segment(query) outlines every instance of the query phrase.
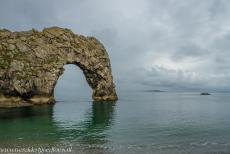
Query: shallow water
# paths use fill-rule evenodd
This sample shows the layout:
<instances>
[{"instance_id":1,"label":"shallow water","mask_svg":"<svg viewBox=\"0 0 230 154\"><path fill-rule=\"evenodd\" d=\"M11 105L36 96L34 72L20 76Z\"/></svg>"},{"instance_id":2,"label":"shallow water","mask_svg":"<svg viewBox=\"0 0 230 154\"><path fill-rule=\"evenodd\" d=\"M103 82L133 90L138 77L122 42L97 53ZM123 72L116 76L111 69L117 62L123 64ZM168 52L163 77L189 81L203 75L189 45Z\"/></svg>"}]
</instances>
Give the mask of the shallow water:
<instances>
[{"instance_id":1,"label":"shallow water","mask_svg":"<svg viewBox=\"0 0 230 154\"><path fill-rule=\"evenodd\" d=\"M163 92L159 93L143 92L124 92L118 95L120 99L115 103L93 103L87 98L80 99L80 101L64 98L53 105L48 105L22 108L8 109L0 109L0 147L20 147L37 146L50 147L54 146L59 147L67 147L71 146L73 153L147 153L178 154L179 153L230 153L230 94L228 93L215 93L209 96L200 96L199 93L175 93Z\"/></svg>"}]
</instances>

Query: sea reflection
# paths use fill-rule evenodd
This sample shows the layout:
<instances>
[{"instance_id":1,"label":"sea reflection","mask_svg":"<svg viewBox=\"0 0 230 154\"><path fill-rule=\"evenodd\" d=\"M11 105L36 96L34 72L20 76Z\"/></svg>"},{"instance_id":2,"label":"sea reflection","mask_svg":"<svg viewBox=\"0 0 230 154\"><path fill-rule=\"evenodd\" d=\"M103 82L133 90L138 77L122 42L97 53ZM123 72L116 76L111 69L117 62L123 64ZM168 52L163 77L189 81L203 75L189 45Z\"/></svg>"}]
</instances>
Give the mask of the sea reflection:
<instances>
[{"instance_id":1,"label":"sea reflection","mask_svg":"<svg viewBox=\"0 0 230 154\"><path fill-rule=\"evenodd\" d=\"M114 104L112 103L108 103L96 102L92 104L92 111L90 112L88 121L85 122L81 127L85 129L82 137L82 142L91 143L106 142L107 140L107 134L104 132L108 129L113 125L114 119Z\"/></svg>"},{"instance_id":2,"label":"sea reflection","mask_svg":"<svg viewBox=\"0 0 230 154\"><path fill-rule=\"evenodd\" d=\"M34 144L58 144L63 143L68 144L102 144L107 142L107 136L106 131L113 125L114 117L114 109L115 105L114 103L98 102L89 103L85 102L80 103L76 102L67 103L63 102L52 105L46 105L20 108L4 109L0 109L0 146L8 146L16 144L21 144L25 145ZM83 105L85 110L80 111L78 106ZM71 112L69 108L74 109L75 112ZM78 116L82 118L73 118Z\"/></svg>"},{"instance_id":3,"label":"sea reflection","mask_svg":"<svg viewBox=\"0 0 230 154\"><path fill-rule=\"evenodd\" d=\"M114 119L114 108L115 104L114 103L102 102L94 102L90 104L91 108L87 108L90 106L86 105L84 108L84 104L82 104L83 106L79 112L80 113L76 113L70 112L63 117L63 116L58 115L54 115L54 119L55 123L59 130L57 131L62 134L60 134L61 138L67 142L69 141L84 144L99 144L106 143L107 141L107 135L105 131L109 129L113 123ZM76 107L75 103L67 103L65 104L67 109L71 108ZM64 108L60 106L60 108L55 110L57 110L61 112L67 112ZM78 118L77 116L81 117L82 118ZM63 104L58 104L61 105L65 105ZM77 112L76 109L75 112Z\"/></svg>"},{"instance_id":4,"label":"sea reflection","mask_svg":"<svg viewBox=\"0 0 230 154\"><path fill-rule=\"evenodd\" d=\"M0 119L14 119L31 117L38 116L48 116L52 115L53 111L53 105L44 105L40 106L27 107L15 108L0 108Z\"/></svg>"}]
</instances>

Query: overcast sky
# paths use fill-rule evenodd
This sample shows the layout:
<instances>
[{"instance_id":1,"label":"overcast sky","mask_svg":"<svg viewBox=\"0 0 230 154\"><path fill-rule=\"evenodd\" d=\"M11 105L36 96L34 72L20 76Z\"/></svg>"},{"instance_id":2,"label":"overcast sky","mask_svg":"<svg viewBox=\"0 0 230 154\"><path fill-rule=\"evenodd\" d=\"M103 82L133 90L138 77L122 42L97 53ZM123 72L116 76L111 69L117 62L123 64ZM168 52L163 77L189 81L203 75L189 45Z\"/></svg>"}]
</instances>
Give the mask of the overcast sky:
<instances>
[{"instance_id":1,"label":"overcast sky","mask_svg":"<svg viewBox=\"0 0 230 154\"><path fill-rule=\"evenodd\" d=\"M114 79L118 89L149 89L178 90L216 90L220 91L225 90L230 91L230 0L112 0L10 0L0 0L0 27L18 31L34 28L41 30L43 27L56 26L66 27L72 29L75 33L97 37L105 46L110 56L113 70ZM71 77L71 72L67 74Z\"/></svg>"}]
</instances>

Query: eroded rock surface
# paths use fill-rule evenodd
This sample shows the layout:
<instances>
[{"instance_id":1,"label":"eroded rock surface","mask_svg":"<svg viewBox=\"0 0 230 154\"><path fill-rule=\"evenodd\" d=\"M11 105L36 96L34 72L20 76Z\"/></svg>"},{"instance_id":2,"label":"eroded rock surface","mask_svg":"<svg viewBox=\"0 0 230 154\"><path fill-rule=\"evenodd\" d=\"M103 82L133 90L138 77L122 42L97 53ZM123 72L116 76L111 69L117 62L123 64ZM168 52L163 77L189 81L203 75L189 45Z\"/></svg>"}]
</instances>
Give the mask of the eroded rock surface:
<instances>
[{"instance_id":1,"label":"eroded rock surface","mask_svg":"<svg viewBox=\"0 0 230 154\"><path fill-rule=\"evenodd\" d=\"M50 28L46 28L41 32L34 30L19 32L11 32L5 29L0 29L0 93L1 97L0 100L8 100L14 98L21 98L21 100L29 101L32 103L49 103L53 101L54 88L60 75L63 73L65 64L74 64L80 67L84 74L89 85L93 90L93 94L92 96L94 100L117 100L117 97L112 75L109 57L103 45L94 37L87 37L75 34L70 30L57 27L52 27Z\"/></svg>"}]
</instances>

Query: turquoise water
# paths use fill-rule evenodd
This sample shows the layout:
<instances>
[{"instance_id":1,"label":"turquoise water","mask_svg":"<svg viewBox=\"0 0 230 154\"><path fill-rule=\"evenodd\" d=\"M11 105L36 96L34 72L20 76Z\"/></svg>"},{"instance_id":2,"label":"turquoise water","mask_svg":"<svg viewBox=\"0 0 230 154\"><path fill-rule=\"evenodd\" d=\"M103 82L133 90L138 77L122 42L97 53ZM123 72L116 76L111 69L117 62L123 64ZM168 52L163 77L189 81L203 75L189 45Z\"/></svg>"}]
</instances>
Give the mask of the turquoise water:
<instances>
[{"instance_id":1,"label":"turquoise water","mask_svg":"<svg viewBox=\"0 0 230 154\"><path fill-rule=\"evenodd\" d=\"M53 105L48 105L22 108L8 109L0 109L0 147L21 147L34 146L53 147L51 146L65 147L72 146L72 153L122 153L135 153L133 154L148 153L172 154L185 153L205 154L214 153L230 153L230 94L226 93L214 93L209 96L200 96L199 93L174 93L164 92L160 93L142 92L124 92L118 95L120 99L115 103L102 103L98 102L94 103L87 98L83 98L79 101L66 98L58 101Z\"/></svg>"}]
</instances>

